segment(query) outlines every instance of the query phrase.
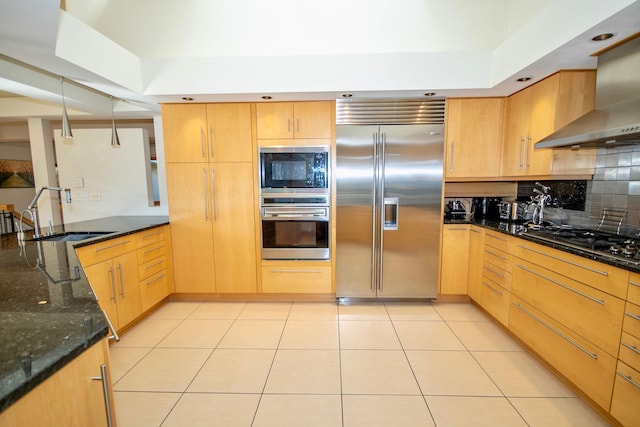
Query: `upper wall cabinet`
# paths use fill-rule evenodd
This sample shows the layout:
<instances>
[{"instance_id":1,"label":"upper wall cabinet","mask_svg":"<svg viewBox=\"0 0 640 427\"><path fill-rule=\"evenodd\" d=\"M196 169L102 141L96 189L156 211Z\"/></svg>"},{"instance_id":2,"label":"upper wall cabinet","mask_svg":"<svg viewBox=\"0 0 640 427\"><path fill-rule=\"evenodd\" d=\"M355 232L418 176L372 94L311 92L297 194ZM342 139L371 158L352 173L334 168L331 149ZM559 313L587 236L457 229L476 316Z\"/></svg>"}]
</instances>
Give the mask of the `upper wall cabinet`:
<instances>
[{"instance_id":1,"label":"upper wall cabinet","mask_svg":"<svg viewBox=\"0 0 640 427\"><path fill-rule=\"evenodd\" d=\"M504 121L504 98L451 98L446 100L446 118L445 175L446 179L465 178L495 178L500 176L500 162L501 158Z\"/></svg>"},{"instance_id":2,"label":"upper wall cabinet","mask_svg":"<svg viewBox=\"0 0 640 427\"><path fill-rule=\"evenodd\" d=\"M332 114L333 102L324 102L290 102L282 103L276 102L258 103L256 108L257 114L257 139L326 139L332 137Z\"/></svg>"},{"instance_id":3,"label":"upper wall cabinet","mask_svg":"<svg viewBox=\"0 0 640 427\"><path fill-rule=\"evenodd\" d=\"M583 115L593 109L595 97L595 71L564 71L555 74L507 98L506 115L506 123L504 135L502 173L506 177L512 177L532 175L551 175L554 152L550 149L534 149L536 143L556 130ZM577 154L567 151L564 155L571 156Z\"/></svg>"},{"instance_id":4,"label":"upper wall cabinet","mask_svg":"<svg viewBox=\"0 0 640 427\"><path fill-rule=\"evenodd\" d=\"M250 104L240 103L231 103L227 104L164 104L162 108L164 140L172 142L165 145L165 155L167 163L195 162L231 162L252 161L252 128Z\"/></svg>"}]
</instances>

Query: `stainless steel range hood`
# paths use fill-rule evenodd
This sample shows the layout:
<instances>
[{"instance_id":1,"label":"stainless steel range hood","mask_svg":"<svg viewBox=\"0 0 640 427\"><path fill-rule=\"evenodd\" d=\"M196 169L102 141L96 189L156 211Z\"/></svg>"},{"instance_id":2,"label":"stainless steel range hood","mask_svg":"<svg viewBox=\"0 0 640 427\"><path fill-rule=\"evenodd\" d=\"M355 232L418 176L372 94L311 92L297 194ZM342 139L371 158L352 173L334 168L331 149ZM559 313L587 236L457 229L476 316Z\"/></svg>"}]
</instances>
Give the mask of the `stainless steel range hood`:
<instances>
[{"instance_id":1,"label":"stainless steel range hood","mask_svg":"<svg viewBox=\"0 0 640 427\"><path fill-rule=\"evenodd\" d=\"M598 56L595 109L545 138L535 144L535 148L553 148L606 147L621 145L640 144L640 36Z\"/></svg>"}]
</instances>

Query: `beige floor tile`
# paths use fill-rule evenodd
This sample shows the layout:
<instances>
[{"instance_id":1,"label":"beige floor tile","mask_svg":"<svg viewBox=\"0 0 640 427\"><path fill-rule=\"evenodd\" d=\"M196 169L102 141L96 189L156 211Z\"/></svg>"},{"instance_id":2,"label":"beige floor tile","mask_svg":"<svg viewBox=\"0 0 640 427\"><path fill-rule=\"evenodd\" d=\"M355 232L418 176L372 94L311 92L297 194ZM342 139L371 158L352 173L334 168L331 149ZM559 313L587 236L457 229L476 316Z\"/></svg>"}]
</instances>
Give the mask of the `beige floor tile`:
<instances>
[{"instance_id":1,"label":"beige floor tile","mask_svg":"<svg viewBox=\"0 0 640 427\"><path fill-rule=\"evenodd\" d=\"M260 394L196 394L186 393L178 402L161 427L247 427L251 425L260 398Z\"/></svg>"},{"instance_id":2,"label":"beige floor tile","mask_svg":"<svg viewBox=\"0 0 640 427\"><path fill-rule=\"evenodd\" d=\"M338 350L278 350L269 374L264 393L270 393L291 394L295 393L306 394L340 394L340 356Z\"/></svg>"},{"instance_id":3,"label":"beige floor tile","mask_svg":"<svg viewBox=\"0 0 640 427\"><path fill-rule=\"evenodd\" d=\"M415 321L394 321L393 325L399 338L403 349L408 350L465 350L464 346L444 321Z\"/></svg>"},{"instance_id":4,"label":"beige floor tile","mask_svg":"<svg viewBox=\"0 0 640 427\"><path fill-rule=\"evenodd\" d=\"M334 320L288 320L285 326L279 346L282 349L339 349L338 321Z\"/></svg>"},{"instance_id":5,"label":"beige floor tile","mask_svg":"<svg viewBox=\"0 0 640 427\"><path fill-rule=\"evenodd\" d=\"M291 320L338 320L338 305L334 302L293 302L288 319Z\"/></svg>"},{"instance_id":6,"label":"beige floor tile","mask_svg":"<svg viewBox=\"0 0 640 427\"><path fill-rule=\"evenodd\" d=\"M410 395L420 395L420 390L403 351L391 350L366 351L360 350L341 350L341 368L343 394L387 394Z\"/></svg>"},{"instance_id":7,"label":"beige floor tile","mask_svg":"<svg viewBox=\"0 0 640 427\"><path fill-rule=\"evenodd\" d=\"M119 392L115 391L114 395L117 425L120 427L155 427L160 426L167 415L177 402L181 395L180 393L163 393L141 392Z\"/></svg>"},{"instance_id":8,"label":"beige floor tile","mask_svg":"<svg viewBox=\"0 0 640 427\"><path fill-rule=\"evenodd\" d=\"M466 351L408 351L407 356L413 371L424 395L455 395L478 396L503 396L500 391L471 355Z\"/></svg>"},{"instance_id":9,"label":"beige floor tile","mask_svg":"<svg viewBox=\"0 0 640 427\"><path fill-rule=\"evenodd\" d=\"M433 416L438 427L466 427L470 426L477 427L526 427L527 425L521 417L505 398L497 397L481 397L437 396L426 396L428 406Z\"/></svg>"},{"instance_id":10,"label":"beige floor tile","mask_svg":"<svg viewBox=\"0 0 640 427\"><path fill-rule=\"evenodd\" d=\"M168 302L157 309L147 318L158 319L183 319L187 318L190 314L200 306L201 302Z\"/></svg>"},{"instance_id":11,"label":"beige floor tile","mask_svg":"<svg viewBox=\"0 0 640 427\"><path fill-rule=\"evenodd\" d=\"M530 427L545 427L549 426L560 427L605 427L611 425L606 421L583 401L577 398L511 398L509 399L518 412L524 417Z\"/></svg>"},{"instance_id":12,"label":"beige floor tile","mask_svg":"<svg viewBox=\"0 0 640 427\"><path fill-rule=\"evenodd\" d=\"M183 321L179 319L161 319L147 318L133 328L129 330L120 337L120 341L112 343L111 347L115 348L120 347L154 347Z\"/></svg>"},{"instance_id":13,"label":"beige floor tile","mask_svg":"<svg viewBox=\"0 0 640 427\"><path fill-rule=\"evenodd\" d=\"M445 321L491 321L480 309L469 303L461 303L447 302L439 303L435 302L432 306Z\"/></svg>"},{"instance_id":14,"label":"beige floor tile","mask_svg":"<svg viewBox=\"0 0 640 427\"><path fill-rule=\"evenodd\" d=\"M531 355L525 352L472 352L473 356L507 397L574 397L575 395L572 391Z\"/></svg>"},{"instance_id":15,"label":"beige floor tile","mask_svg":"<svg viewBox=\"0 0 640 427\"><path fill-rule=\"evenodd\" d=\"M114 391L150 391L183 392L195 376L211 353L210 349L179 349L157 348L152 350L134 367L121 379L114 386Z\"/></svg>"},{"instance_id":16,"label":"beige floor tile","mask_svg":"<svg viewBox=\"0 0 640 427\"><path fill-rule=\"evenodd\" d=\"M215 348L231 325L234 320L186 319L159 343L157 347L190 348Z\"/></svg>"},{"instance_id":17,"label":"beige floor tile","mask_svg":"<svg viewBox=\"0 0 640 427\"><path fill-rule=\"evenodd\" d=\"M276 349L282 334L285 322L284 320L235 320L218 346L220 348L239 348Z\"/></svg>"},{"instance_id":18,"label":"beige floor tile","mask_svg":"<svg viewBox=\"0 0 640 427\"><path fill-rule=\"evenodd\" d=\"M240 314L239 313L238 319L246 319L244 320L253 319L287 319L292 303L288 302L248 302L245 306Z\"/></svg>"},{"instance_id":19,"label":"beige floor tile","mask_svg":"<svg viewBox=\"0 0 640 427\"><path fill-rule=\"evenodd\" d=\"M383 302L355 302L357 303L341 304L338 306L339 320L388 320L390 319L385 306Z\"/></svg>"},{"instance_id":20,"label":"beige floor tile","mask_svg":"<svg viewBox=\"0 0 640 427\"><path fill-rule=\"evenodd\" d=\"M121 378L151 350L150 348L120 347L113 347L109 349L109 354L112 380L114 383Z\"/></svg>"},{"instance_id":21,"label":"beige floor tile","mask_svg":"<svg viewBox=\"0 0 640 427\"><path fill-rule=\"evenodd\" d=\"M415 303L409 302L407 303L396 302L385 304L388 314L392 320L426 320L441 321L442 319L431 303L423 303L425 302Z\"/></svg>"},{"instance_id":22,"label":"beige floor tile","mask_svg":"<svg viewBox=\"0 0 640 427\"><path fill-rule=\"evenodd\" d=\"M436 427L423 397L419 396L370 395L344 395L343 400L344 427L390 427L394 426L411 427Z\"/></svg>"},{"instance_id":23,"label":"beige floor tile","mask_svg":"<svg viewBox=\"0 0 640 427\"><path fill-rule=\"evenodd\" d=\"M400 343L392 324L390 321L368 320L346 321L341 320L339 323L340 331L340 348L345 349L369 349L373 350L386 349L401 349Z\"/></svg>"},{"instance_id":24,"label":"beige floor tile","mask_svg":"<svg viewBox=\"0 0 640 427\"><path fill-rule=\"evenodd\" d=\"M339 395L263 395L260 401L254 422L251 427L338 427L342 425L341 399Z\"/></svg>"},{"instance_id":25,"label":"beige floor tile","mask_svg":"<svg viewBox=\"0 0 640 427\"><path fill-rule=\"evenodd\" d=\"M248 393L262 393L267 377L275 355L275 350L243 349L216 349L189 386L188 392Z\"/></svg>"},{"instance_id":26,"label":"beige floor tile","mask_svg":"<svg viewBox=\"0 0 640 427\"><path fill-rule=\"evenodd\" d=\"M236 319L247 303L243 302L202 302L189 316L190 319Z\"/></svg>"},{"instance_id":27,"label":"beige floor tile","mask_svg":"<svg viewBox=\"0 0 640 427\"><path fill-rule=\"evenodd\" d=\"M451 321L453 322L447 322L455 334L462 342L469 351L525 351L522 347L495 324L491 322L480 321L466 322Z\"/></svg>"}]
</instances>

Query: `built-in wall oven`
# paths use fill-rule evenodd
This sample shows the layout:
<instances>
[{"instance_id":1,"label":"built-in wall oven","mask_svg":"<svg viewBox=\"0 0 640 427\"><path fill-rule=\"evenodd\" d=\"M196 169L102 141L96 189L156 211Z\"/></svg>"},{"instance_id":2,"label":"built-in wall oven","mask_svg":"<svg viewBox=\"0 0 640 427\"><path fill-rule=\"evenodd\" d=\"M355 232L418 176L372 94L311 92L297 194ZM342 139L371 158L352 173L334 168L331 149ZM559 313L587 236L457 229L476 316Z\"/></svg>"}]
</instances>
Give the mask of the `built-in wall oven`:
<instances>
[{"instance_id":1,"label":"built-in wall oven","mask_svg":"<svg viewBox=\"0 0 640 427\"><path fill-rule=\"evenodd\" d=\"M326 260L330 258L330 209L329 148L325 146L313 147L261 147L260 152L260 199L262 254L262 259L281 259Z\"/></svg>"}]
</instances>

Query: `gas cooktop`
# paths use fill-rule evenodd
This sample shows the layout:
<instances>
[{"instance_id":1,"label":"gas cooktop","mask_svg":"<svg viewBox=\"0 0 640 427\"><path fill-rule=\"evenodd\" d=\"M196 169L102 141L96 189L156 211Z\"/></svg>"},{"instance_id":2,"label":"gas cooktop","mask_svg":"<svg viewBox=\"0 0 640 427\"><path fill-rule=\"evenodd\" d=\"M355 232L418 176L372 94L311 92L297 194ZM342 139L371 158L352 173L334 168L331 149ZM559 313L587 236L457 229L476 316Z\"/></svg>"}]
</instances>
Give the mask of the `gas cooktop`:
<instances>
[{"instance_id":1,"label":"gas cooktop","mask_svg":"<svg viewBox=\"0 0 640 427\"><path fill-rule=\"evenodd\" d=\"M563 226L547 226L543 227L530 227L525 230L521 234L556 243L595 254L612 258L638 265L640 264L640 237L636 236L627 236L605 231L585 228L578 228Z\"/></svg>"}]
</instances>

